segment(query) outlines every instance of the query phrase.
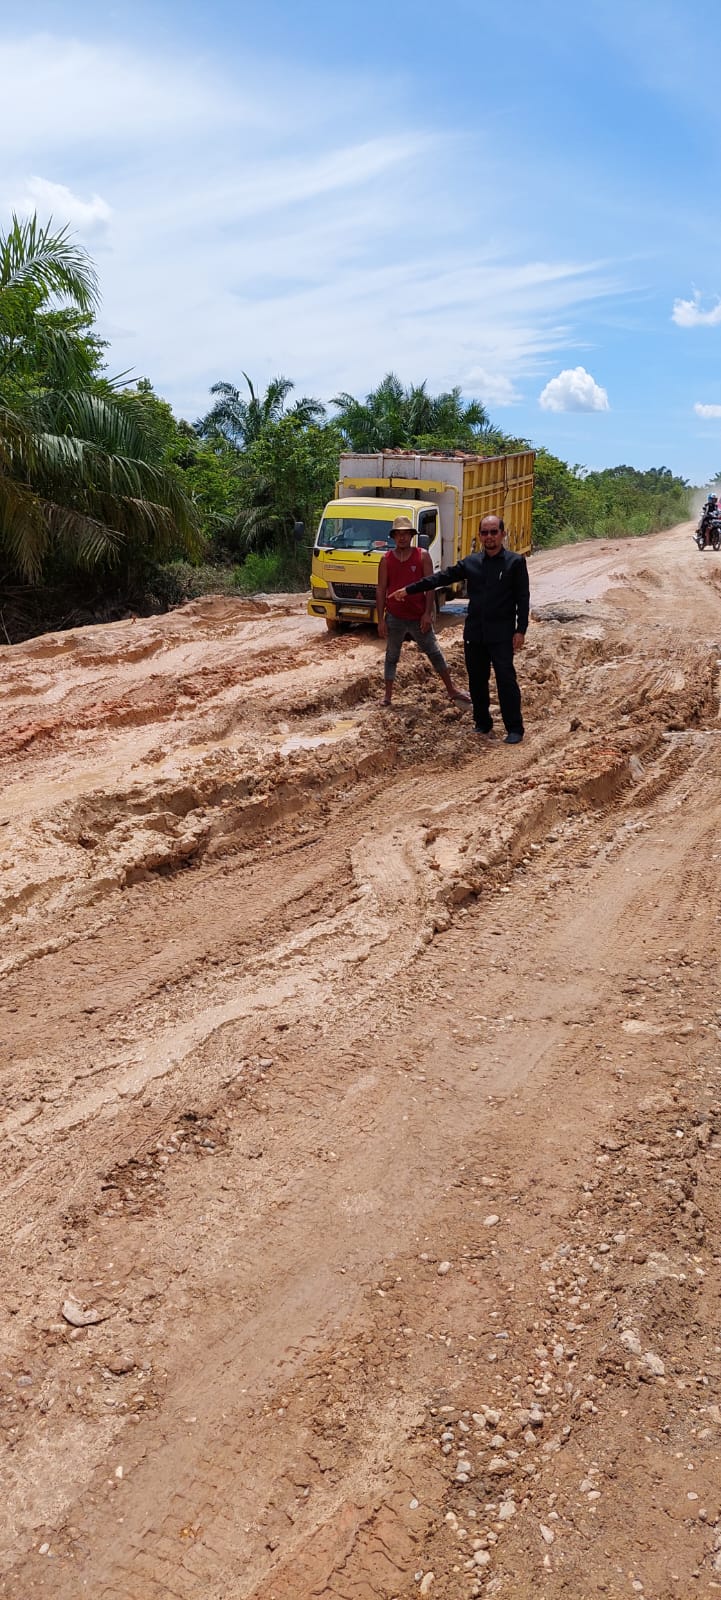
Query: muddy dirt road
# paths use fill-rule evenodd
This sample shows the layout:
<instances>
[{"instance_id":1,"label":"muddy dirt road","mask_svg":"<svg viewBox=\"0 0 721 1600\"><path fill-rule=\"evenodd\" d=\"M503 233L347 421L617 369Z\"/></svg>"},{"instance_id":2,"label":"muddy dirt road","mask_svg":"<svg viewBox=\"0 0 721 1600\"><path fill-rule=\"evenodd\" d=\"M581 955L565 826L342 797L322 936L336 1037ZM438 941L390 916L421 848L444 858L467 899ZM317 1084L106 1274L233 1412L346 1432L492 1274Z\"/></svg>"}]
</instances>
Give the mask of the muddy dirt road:
<instances>
[{"instance_id":1,"label":"muddy dirt road","mask_svg":"<svg viewBox=\"0 0 721 1600\"><path fill-rule=\"evenodd\" d=\"M532 558L533 623L521 667L528 736L518 749L484 745L408 646L393 713L379 710L381 644L367 634L327 637L296 602L198 602L170 616L52 635L0 652L0 843L2 1068L0 1596L60 1600L379 1600L625 1596L680 1600L721 1588L721 997L719 982L721 557L695 552L688 527L643 541L585 546ZM461 661L460 621L445 620L442 642L454 665Z\"/></svg>"}]
</instances>

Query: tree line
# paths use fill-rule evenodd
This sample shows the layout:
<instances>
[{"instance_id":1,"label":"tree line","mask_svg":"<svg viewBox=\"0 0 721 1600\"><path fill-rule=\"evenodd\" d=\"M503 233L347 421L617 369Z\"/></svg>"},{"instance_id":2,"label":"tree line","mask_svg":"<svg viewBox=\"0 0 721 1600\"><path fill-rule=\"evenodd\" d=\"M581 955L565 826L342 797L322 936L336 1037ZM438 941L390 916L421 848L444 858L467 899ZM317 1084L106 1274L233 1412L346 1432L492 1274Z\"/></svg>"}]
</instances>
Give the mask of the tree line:
<instances>
[{"instance_id":1,"label":"tree line","mask_svg":"<svg viewBox=\"0 0 721 1600\"><path fill-rule=\"evenodd\" d=\"M327 408L317 397L296 397L292 380L279 375L262 392L245 372L237 384L225 378L212 386L208 411L193 422L178 418L147 380L108 375L105 346L94 329L99 287L92 260L67 231L17 217L0 240L0 639L13 640L42 629L171 604L209 590L305 586L310 558L293 537L302 521L310 539L324 502L333 495L340 451L403 448L500 454L529 446L496 426L480 401L465 401L459 387L434 396L424 383L407 386L391 372L364 399L340 392ZM652 532L688 516L690 484L663 467L642 473L626 465L591 473L539 449L536 460L534 542L538 547L571 539Z\"/></svg>"}]
</instances>

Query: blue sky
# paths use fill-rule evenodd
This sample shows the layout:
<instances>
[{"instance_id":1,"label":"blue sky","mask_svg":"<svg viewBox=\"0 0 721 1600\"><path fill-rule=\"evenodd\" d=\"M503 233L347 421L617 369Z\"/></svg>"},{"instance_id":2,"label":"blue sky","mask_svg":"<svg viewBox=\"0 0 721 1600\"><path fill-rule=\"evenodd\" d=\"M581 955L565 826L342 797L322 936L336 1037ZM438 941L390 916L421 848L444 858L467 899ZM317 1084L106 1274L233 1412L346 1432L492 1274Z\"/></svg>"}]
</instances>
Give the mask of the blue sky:
<instances>
[{"instance_id":1,"label":"blue sky","mask_svg":"<svg viewBox=\"0 0 721 1600\"><path fill-rule=\"evenodd\" d=\"M721 9L700 0L585 0L522 1L366 0L364 7L285 0L143 0L102 8L82 0L4 0L0 20L4 137L0 168L0 216L16 209L71 222L96 259L104 294L99 329L110 342L111 368L144 375L190 420L207 409L209 384L249 372L259 385L284 372L303 394L365 393L391 367L405 380L480 397L500 425L587 467L665 465L700 484L721 467L721 261L718 247Z\"/></svg>"}]
</instances>

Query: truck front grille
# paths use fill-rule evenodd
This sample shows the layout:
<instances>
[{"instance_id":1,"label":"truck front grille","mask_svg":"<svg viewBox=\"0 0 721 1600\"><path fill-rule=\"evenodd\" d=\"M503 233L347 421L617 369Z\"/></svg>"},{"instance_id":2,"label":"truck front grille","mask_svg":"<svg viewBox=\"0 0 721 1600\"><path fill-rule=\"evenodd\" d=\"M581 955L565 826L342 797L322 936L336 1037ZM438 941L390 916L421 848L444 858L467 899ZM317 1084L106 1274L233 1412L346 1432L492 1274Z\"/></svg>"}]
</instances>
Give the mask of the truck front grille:
<instances>
[{"instance_id":1,"label":"truck front grille","mask_svg":"<svg viewBox=\"0 0 721 1600\"><path fill-rule=\"evenodd\" d=\"M376 586L369 584L355 584L334 582L331 587L334 599L347 601L360 600L368 602L375 602L376 596Z\"/></svg>"}]
</instances>

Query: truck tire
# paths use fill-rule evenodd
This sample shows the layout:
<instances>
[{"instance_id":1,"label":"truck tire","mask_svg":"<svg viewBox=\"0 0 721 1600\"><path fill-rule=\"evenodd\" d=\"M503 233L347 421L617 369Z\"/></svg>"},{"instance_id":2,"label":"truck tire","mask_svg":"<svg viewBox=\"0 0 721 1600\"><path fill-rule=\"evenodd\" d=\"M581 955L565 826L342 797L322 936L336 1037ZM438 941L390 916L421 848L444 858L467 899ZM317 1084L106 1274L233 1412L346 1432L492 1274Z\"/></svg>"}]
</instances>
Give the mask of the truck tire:
<instances>
[{"instance_id":1,"label":"truck tire","mask_svg":"<svg viewBox=\"0 0 721 1600\"><path fill-rule=\"evenodd\" d=\"M351 622L339 619L326 617L325 621L327 630L333 633L344 634L349 633L351 626Z\"/></svg>"}]
</instances>

